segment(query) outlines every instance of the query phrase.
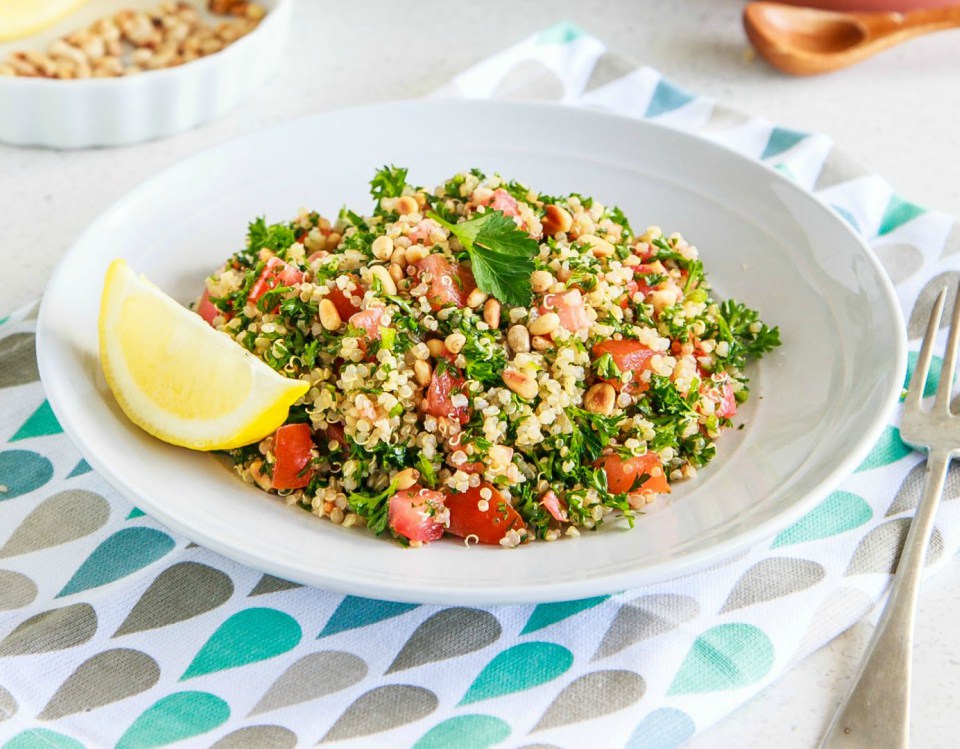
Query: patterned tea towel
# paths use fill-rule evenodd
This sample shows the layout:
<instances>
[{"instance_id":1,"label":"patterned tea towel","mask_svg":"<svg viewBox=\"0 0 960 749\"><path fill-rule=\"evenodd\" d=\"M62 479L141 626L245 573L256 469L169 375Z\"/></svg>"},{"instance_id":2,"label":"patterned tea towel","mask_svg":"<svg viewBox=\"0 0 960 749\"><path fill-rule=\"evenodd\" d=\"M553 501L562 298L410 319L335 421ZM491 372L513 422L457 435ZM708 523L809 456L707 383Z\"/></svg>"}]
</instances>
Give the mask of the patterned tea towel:
<instances>
[{"instance_id":1,"label":"patterned tea towel","mask_svg":"<svg viewBox=\"0 0 960 749\"><path fill-rule=\"evenodd\" d=\"M266 576L190 543L136 510L89 468L55 420L38 381L32 316L26 312L0 323L0 748L155 747L396 747L478 749L488 747L675 747L739 706L799 660L863 617L880 600L919 493L924 463L900 441L896 415L865 462L814 510L776 537L722 566L672 582L568 603L481 608L387 603L311 589ZM556 26L461 74L444 89L444 95L554 99L655 120L700 135L774 166L833 206L870 243L895 282L914 351L932 298L945 278L960 278L960 224L899 197L884 180L859 168L835 152L828 137L779 128L673 86L656 72L605 53L604 44L568 25ZM946 564L960 543L960 466L951 471L931 550L931 566Z\"/></svg>"}]
</instances>

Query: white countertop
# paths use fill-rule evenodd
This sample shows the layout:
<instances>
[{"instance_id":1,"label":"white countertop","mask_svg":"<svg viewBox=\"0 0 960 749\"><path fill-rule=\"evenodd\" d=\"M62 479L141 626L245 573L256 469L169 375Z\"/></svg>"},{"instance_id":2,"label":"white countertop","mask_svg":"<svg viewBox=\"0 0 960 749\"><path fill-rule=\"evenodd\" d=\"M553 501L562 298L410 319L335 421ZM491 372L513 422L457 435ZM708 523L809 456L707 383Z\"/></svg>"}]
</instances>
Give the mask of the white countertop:
<instances>
[{"instance_id":1,"label":"white countertop","mask_svg":"<svg viewBox=\"0 0 960 749\"><path fill-rule=\"evenodd\" d=\"M772 71L761 60L748 60L739 18L743 3L736 0L606 0L602 3L562 0L532 3L498 0L470 4L436 0L407 3L379 0L345 4L300 0L285 65L273 81L225 118L200 129L162 141L122 149L64 152L0 147L0 267L4 267L0 317L39 295L52 266L84 227L129 188L169 164L227 138L303 114L380 100L416 97L432 91L461 70L540 29L561 20L571 20L608 43L610 49L657 68L676 83L793 129L823 132L866 167L884 176L911 201L960 216L960 84L960 31L931 36L894 49L855 68L819 78L791 79ZM722 747L813 747L850 680L872 624L861 623L802 663L748 704L688 744L691 749ZM915 748L956 747L954 724L960 690L960 567L954 559L923 591L916 638L912 739Z\"/></svg>"}]
</instances>

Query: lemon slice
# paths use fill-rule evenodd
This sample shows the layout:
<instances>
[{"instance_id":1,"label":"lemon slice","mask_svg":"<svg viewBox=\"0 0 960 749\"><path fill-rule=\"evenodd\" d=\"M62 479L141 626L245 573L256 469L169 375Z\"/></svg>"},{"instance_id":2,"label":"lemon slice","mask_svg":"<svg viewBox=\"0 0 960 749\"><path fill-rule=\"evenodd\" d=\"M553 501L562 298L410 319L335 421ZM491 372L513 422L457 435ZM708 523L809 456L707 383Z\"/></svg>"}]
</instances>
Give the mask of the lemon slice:
<instances>
[{"instance_id":1,"label":"lemon slice","mask_svg":"<svg viewBox=\"0 0 960 749\"><path fill-rule=\"evenodd\" d=\"M3 0L0 4L0 41L16 39L34 34L55 23L84 4L88 0Z\"/></svg>"},{"instance_id":2,"label":"lemon slice","mask_svg":"<svg viewBox=\"0 0 960 749\"><path fill-rule=\"evenodd\" d=\"M106 379L122 409L133 422L162 441L199 450L229 449L261 440L285 422L290 406L308 391L308 383L282 376L222 332L212 329L200 316L183 307L142 276L137 276L124 260L113 260L106 275L99 320L100 359Z\"/></svg>"}]
</instances>

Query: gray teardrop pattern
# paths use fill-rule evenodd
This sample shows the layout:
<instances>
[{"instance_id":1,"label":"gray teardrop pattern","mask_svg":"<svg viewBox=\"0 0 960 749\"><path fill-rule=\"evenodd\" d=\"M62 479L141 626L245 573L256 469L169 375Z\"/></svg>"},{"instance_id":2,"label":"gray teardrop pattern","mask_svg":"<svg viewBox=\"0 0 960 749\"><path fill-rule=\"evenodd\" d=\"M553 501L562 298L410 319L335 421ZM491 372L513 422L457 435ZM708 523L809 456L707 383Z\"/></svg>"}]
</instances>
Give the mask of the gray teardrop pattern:
<instances>
[{"instance_id":1,"label":"gray teardrop pattern","mask_svg":"<svg viewBox=\"0 0 960 749\"><path fill-rule=\"evenodd\" d=\"M271 575L265 574L260 579L254 588L249 594L250 597L304 587L300 584L296 583L279 578Z\"/></svg>"},{"instance_id":2,"label":"gray teardrop pattern","mask_svg":"<svg viewBox=\"0 0 960 749\"><path fill-rule=\"evenodd\" d=\"M810 620L810 626L797 648L795 657L801 658L812 652L868 614L875 605L872 598L858 588L846 587L835 590L824 600Z\"/></svg>"},{"instance_id":3,"label":"gray teardrop pattern","mask_svg":"<svg viewBox=\"0 0 960 749\"><path fill-rule=\"evenodd\" d=\"M290 730L281 726L273 725L261 725L242 728L223 737L213 745L210 749L295 749L297 742L297 736Z\"/></svg>"},{"instance_id":4,"label":"gray teardrop pattern","mask_svg":"<svg viewBox=\"0 0 960 749\"><path fill-rule=\"evenodd\" d=\"M514 66L501 80L492 97L510 100L524 99L549 100L557 100L562 98L565 90L563 82L555 73L542 63L534 60L525 60Z\"/></svg>"},{"instance_id":5,"label":"gray teardrop pattern","mask_svg":"<svg viewBox=\"0 0 960 749\"><path fill-rule=\"evenodd\" d=\"M639 701L645 692L646 686L642 677L632 671L620 670L606 670L589 673L580 677L564 688L547 709L534 728L533 732L593 719L625 708Z\"/></svg>"},{"instance_id":6,"label":"gray teardrop pattern","mask_svg":"<svg viewBox=\"0 0 960 749\"><path fill-rule=\"evenodd\" d=\"M584 90L587 93L619 79L636 70L636 65L626 58L616 54L604 52L595 64Z\"/></svg>"},{"instance_id":7,"label":"gray teardrop pattern","mask_svg":"<svg viewBox=\"0 0 960 749\"><path fill-rule=\"evenodd\" d=\"M908 336L910 340L921 338L924 332L935 300L942 289L946 286L948 290L946 300L945 310L949 311L952 307L958 281L960 281L960 271L947 271L939 274L925 284L918 297L911 312L908 325ZM948 327L950 317L949 312L945 312L941 318L940 329Z\"/></svg>"},{"instance_id":8,"label":"gray teardrop pattern","mask_svg":"<svg viewBox=\"0 0 960 749\"><path fill-rule=\"evenodd\" d=\"M213 610L229 600L234 591L234 586L230 577L221 571L198 562L180 562L169 567L157 576L138 601L115 633L115 637L166 626L195 617Z\"/></svg>"},{"instance_id":9,"label":"gray teardrop pattern","mask_svg":"<svg viewBox=\"0 0 960 749\"><path fill-rule=\"evenodd\" d=\"M0 339L0 357L4 362L4 366L0 370L0 388L4 388L39 381L39 375L35 352L35 336L31 333L15 333Z\"/></svg>"},{"instance_id":10,"label":"gray teardrop pattern","mask_svg":"<svg viewBox=\"0 0 960 749\"><path fill-rule=\"evenodd\" d=\"M910 518L900 518L883 523L871 530L859 543L844 574L846 576L871 573L879 573L892 574L904 543L910 522ZM942 536L938 528L934 528L927 552L926 564L929 565L937 561L942 554L944 546Z\"/></svg>"},{"instance_id":11,"label":"gray teardrop pattern","mask_svg":"<svg viewBox=\"0 0 960 749\"><path fill-rule=\"evenodd\" d=\"M774 557L759 561L745 572L734 587L720 611L724 613L791 594L808 588L820 582L825 576L826 572L823 566L810 560L786 557Z\"/></svg>"},{"instance_id":12,"label":"gray teardrop pattern","mask_svg":"<svg viewBox=\"0 0 960 749\"><path fill-rule=\"evenodd\" d=\"M439 703L437 696L430 690L412 685L399 684L378 687L365 693L352 703L323 737L322 742L329 742L369 735L382 732L419 720L435 711Z\"/></svg>"},{"instance_id":13,"label":"gray teardrop pattern","mask_svg":"<svg viewBox=\"0 0 960 749\"><path fill-rule=\"evenodd\" d=\"M747 122L749 118L738 110L721 104L716 104L712 110L708 120L700 129L701 132L714 132L732 129Z\"/></svg>"},{"instance_id":14,"label":"gray teardrop pattern","mask_svg":"<svg viewBox=\"0 0 960 749\"><path fill-rule=\"evenodd\" d=\"M50 496L29 513L0 551L0 558L16 556L66 543L88 535L100 529L108 520L110 511L108 502L100 495L93 492L81 490L66 490Z\"/></svg>"},{"instance_id":15,"label":"gray teardrop pattern","mask_svg":"<svg viewBox=\"0 0 960 749\"><path fill-rule=\"evenodd\" d=\"M814 186L813 191L819 191L866 175L870 172L852 159L834 149L825 161Z\"/></svg>"},{"instance_id":16,"label":"gray teardrop pattern","mask_svg":"<svg viewBox=\"0 0 960 749\"><path fill-rule=\"evenodd\" d=\"M697 600L688 596L672 594L658 594L637 598L621 607L603 638L593 658L594 661L617 653L638 642L666 633L697 616L700 610Z\"/></svg>"},{"instance_id":17,"label":"gray teardrop pattern","mask_svg":"<svg viewBox=\"0 0 960 749\"><path fill-rule=\"evenodd\" d=\"M97 617L93 607L85 603L77 603L69 606L40 613L22 622L0 642L0 657L53 652L73 647L89 641L97 630Z\"/></svg>"},{"instance_id":18,"label":"gray teardrop pattern","mask_svg":"<svg viewBox=\"0 0 960 749\"><path fill-rule=\"evenodd\" d=\"M351 653L339 651L323 651L306 655L292 664L275 680L250 713L251 716L291 705L298 704L341 691L359 682L366 677L368 670L367 664L359 657Z\"/></svg>"},{"instance_id":19,"label":"gray teardrop pattern","mask_svg":"<svg viewBox=\"0 0 960 749\"><path fill-rule=\"evenodd\" d=\"M13 717L16 713L18 709L17 703L13 696L4 688L0 685L0 722Z\"/></svg>"},{"instance_id":20,"label":"gray teardrop pattern","mask_svg":"<svg viewBox=\"0 0 960 749\"><path fill-rule=\"evenodd\" d=\"M98 654L83 662L58 689L38 717L41 720L54 720L72 714L89 710L122 700L150 689L159 681L160 669L154 659L141 651L130 649L113 649Z\"/></svg>"},{"instance_id":21,"label":"gray teardrop pattern","mask_svg":"<svg viewBox=\"0 0 960 749\"><path fill-rule=\"evenodd\" d=\"M36 585L29 577L17 572L5 570L0 570L0 611L11 610L23 607L35 600L38 592Z\"/></svg>"},{"instance_id":22,"label":"gray teardrop pattern","mask_svg":"<svg viewBox=\"0 0 960 749\"><path fill-rule=\"evenodd\" d=\"M456 607L442 610L424 621L410 637L385 673L392 673L429 663L457 657L487 647L500 637L502 629L498 619L488 612L476 609Z\"/></svg>"},{"instance_id":23,"label":"gray teardrop pattern","mask_svg":"<svg viewBox=\"0 0 960 749\"><path fill-rule=\"evenodd\" d=\"M960 221L955 221L952 226L946 240L941 255L941 259L960 252Z\"/></svg>"},{"instance_id":24,"label":"gray teardrop pattern","mask_svg":"<svg viewBox=\"0 0 960 749\"><path fill-rule=\"evenodd\" d=\"M890 517L906 511L915 510L922 492L926 467L926 461L922 461L911 469L902 481L892 502L886 513L886 517ZM960 497L960 465L952 462L945 481L942 501L949 501Z\"/></svg>"},{"instance_id":25,"label":"gray teardrop pattern","mask_svg":"<svg viewBox=\"0 0 960 749\"><path fill-rule=\"evenodd\" d=\"M924 258L920 250L912 245L903 243L874 246L875 253L889 276L894 283L898 284L905 280L921 269Z\"/></svg>"}]
</instances>

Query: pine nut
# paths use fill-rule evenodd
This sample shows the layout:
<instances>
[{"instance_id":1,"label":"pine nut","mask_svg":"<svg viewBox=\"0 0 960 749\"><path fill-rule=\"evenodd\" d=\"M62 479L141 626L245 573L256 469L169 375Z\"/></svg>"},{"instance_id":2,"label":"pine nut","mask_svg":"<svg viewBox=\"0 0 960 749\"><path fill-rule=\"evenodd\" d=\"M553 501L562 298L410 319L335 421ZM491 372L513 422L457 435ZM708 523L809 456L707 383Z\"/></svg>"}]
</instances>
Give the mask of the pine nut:
<instances>
[{"instance_id":1,"label":"pine nut","mask_svg":"<svg viewBox=\"0 0 960 749\"><path fill-rule=\"evenodd\" d=\"M408 215L418 212L418 205L416 199L411 196L402 196L396 199L395 209L401 216Z\"/></svg>"},{"instance_id":2,"label":"pine nut","mask_svg":"<svg viewBox=\"0 0 960 749\"><path fill-rule=\"evenodd\" d=\"M318 313L321 324L327 331L334 331L338 330L342 323L342 319L334 303L329 298L325 298L320 301L318 308Z\"/></svg>"},{"instance_id":3,"label":"pine nut","mask_svg":"<svg viewBox=\"0 0 960 749\"><path fill-rule=\"evenodd\" d=\"M376 259L385 261L391 258L394 250L394 243L392 238L388 236L382 235L376 238L373 242L371 248L372 253Z\"/></svg>"},{"instance_id":4,"label":"pine nut","mask_svg":"<svg viewBox=\"0 0 960 749\"><path fill-rule=\"evenodd\" d=\"M531 400L536 397L539 391L539 387L534 377L529 374L510 368L506 368L502 374L502 378L506 386L522 398L526 400Z\"/></svg>"},{"instance_id":5,"label":"pine nut","mask_svg":"<svg viewBox=\"0 0 960 749\"><path fill-rule=\"evenodd\" d=\"M607 416L611 415L615 406L616 393L615 389L608 383L597 383L590 388L584 395L584 407L587 411Z\"/></svg>"},{"instance_id":6,"label":"pine nut","mask_svg":"<svg viewBox=\"0 0 960 749\"><path fill-rule=\"evenodd\" d=\"M444 342L438 339L430 339L425 342L433 359L434 358L445 358L445 356L448 352Z\"/></svg>"},{"instance_id":7,"label":"pine nut","mask_svg":"<svg viewBox=\"0 0 960 749\"><path fill-rule=\"evenodd\" d=\"M563 208L552 204L545 207L545 214L541 222L544 236L554 236L559 233L567 233L572 226L573 222L571 215Z\"/></svg>"},{"instance_id":8,"label":"pine nut","mask_svg":"<svg viewBox=\"0 0 960 749\"><path fill-rule=\"evenodd\" d=\"M592 234L586 234L579 237L578 242L585 247L589 245L591 253L596 257L600 258L613 256L615 253L615 247L609 242L602 238Z\"/></svg>"},{"instance_id":9,"label":"pine nut","mask_svg":"<svg viewBox=\"0 0 960 749\"><path fill-rule=\"evenodd\" d=\"M507 334L507 341L511 349L516 353L528 353L530 350L530 336L526 327L518 324L511 327Z\"/></svg>"},{"instance_id":10,"label":"pine nut","mask_svg":"<svg viewBox=\"0 0 960 749\"><path fill-rule=\"evenodd\" d=\"M466 303L468 307L475 309L484 303L489 296L479 288L475 288L469 293Z\"/></svg>"},{"instance_id":11,"label":"pine nut","mask_svg":"<svg viewBox=\"0 0 960 749\"><path fill-rule=\"evenodd\" d=\"M403 269L397 264L391 263L388 269L389 274L392 279L397 283L403 280L405 276Z\"/></svg>"},{"instance_id":12,"label":"pine nut","mask_svg":"<svg viewBox=\"0 0 960 749\"><path fill-rule=\"evenodd\" d=\"M409 247L405 251L405 258L408 265L412 265L417 263L428 255L427 250L421 245L414 245Z\"/></svg>"},{"instance_id":13,"label":"pine nut","mask_svg":"<svg viewBox=\"0 0 960 749\"><path fill-rule=\"evenodd\" d=\"M269 491L273 488L271 478L265 473L261 472L261 468L263 467L263 461L259 460L255 460L250 466L250 473L257 485L264 491Z\"/></svg>"},{"instance_id":14,"label":"pine nut","mask_svg":"<svg viewBox=\"0 0 960 749\"><path fill-rule=\"evenodd\" d=\"M543 336L551 333L556 330L560 323L560 319L558 314L553 312L547 312L539 317L528 325L529 332L533 335L538 336Z\"/></svg>"},{"instance_id":15,"label":"pine nut","mask_svg":"<svg viewBox=\"0 0 960 749\"><path fill-rule=\"evenodd\" d=\"M489 325L491 329L498 329L500 325L501 313L501 305L499 301L491 298L487 300L484 306L484 314L483 312L484 321Z\"/></svg>"},{"instance_id":16,"label":"pine nut","mask_svg":"<svg viewBox=\"0 0 960 749\"><path fill-rule=\"evenodd\" d=\"M531 285L535 293L544 293L552 286L555 280L552 274L544 270L536 270L531 275Z\"/></svg>"},{"instance_id":17,"label":"pine nut","mask_svg":"<svg viewBox=\"0 0 960 749\"><path fill-rule=\"evenodd\" d=\"M466 337L461 333L457 332L449 334L444 342L447 350L454 354L459 354L462 350L466 342Z\"/></svg>"},{"instance_id":18,"label":"pine nut","mask_svg":"<svg viewBox=\"0 0 960 749\"><path fill-rule=\"evenodd\" d=\"M398 491L403 491L409 489L415 485L420 476L419 471L412 468L405 468L395 475L394 480L396 482Z\"/></svg>"},{"instance_id":19,"label":"pine nut","mask_svg":"<svg viewBox=\"0 0 960 749\"><path fill-rule=\"evenodd\" d=\"M395 296L397 292L396 284L385 266L372 266L370 269L371 277L380 282L383 292L389 296Z\"/></svg>"},{"instance_id":20,"label":"pine nut","mask_svg":"<svg viewBox=\"0 0 960 749\"><path fill-rule=\"evenodd\" d=\"M422 360L418 360L414 362L413 368L415 381L421 386L428 386L432 378L432 368L428 362Z\"/></svg>"},{"instance_id":21,"label":"pine nut","mask_svg":"<svg viewBox=\"0 0 960 749\"><path fill-rule=\"evenodd\" d=\"M406 251L402 248L396 246L390 258L392 264L400 266L402 270L407 266Z\"/></svg>"},{"instance_id":22,"label":"pine nut","mask_svg":"<svg viewBox=\"0 0 960 749\"><path fill-rule=\"evenodd\" d=\"M555 347L551 339L543 336L534 336L531 341L531 345L534 350L543 352Z\"/></svg>"}]
</instances>

